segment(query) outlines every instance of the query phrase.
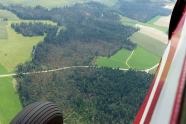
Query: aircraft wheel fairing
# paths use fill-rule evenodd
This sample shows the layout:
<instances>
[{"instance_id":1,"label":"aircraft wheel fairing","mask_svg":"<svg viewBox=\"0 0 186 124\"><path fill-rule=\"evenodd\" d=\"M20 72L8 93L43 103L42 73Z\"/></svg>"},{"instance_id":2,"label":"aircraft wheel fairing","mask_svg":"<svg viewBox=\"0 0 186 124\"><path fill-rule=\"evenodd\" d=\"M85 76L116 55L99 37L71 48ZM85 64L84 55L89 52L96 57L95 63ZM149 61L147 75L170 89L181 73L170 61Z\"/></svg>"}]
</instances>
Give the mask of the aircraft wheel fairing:
<instances>
[{"instance_id":1,"label":"aircraft wheel fairing","mask_svg":"<svg viewBox=\"0 0 186 124\"><path fill-rule=\"evenodd\" d=\"M37 102L29 105L22 110L22 111L18 113L15 117L10 123L11 124L63 124L63 116L58 106L51 102L45 101L40 101L42 102Z\"/></svg>"}]
</instances>

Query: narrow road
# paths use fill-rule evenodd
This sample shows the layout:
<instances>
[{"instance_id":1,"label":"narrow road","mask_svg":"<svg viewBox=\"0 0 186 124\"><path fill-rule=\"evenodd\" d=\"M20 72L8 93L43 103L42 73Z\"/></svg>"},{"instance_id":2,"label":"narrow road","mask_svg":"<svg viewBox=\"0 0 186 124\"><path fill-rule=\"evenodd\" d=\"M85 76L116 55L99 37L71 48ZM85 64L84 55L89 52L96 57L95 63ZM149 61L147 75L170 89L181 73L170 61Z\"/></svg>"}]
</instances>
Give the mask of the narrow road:
<instances>
[{"instance_id":1,"label":"narrow road","mask_svg":"<svg viewBox=\"0 0 186 124\"><path fill-rule=\"evenodd\" d=\"M39 73L43 73L52 72L56 71L69 69L74 68L89 68L90 67L91 68L96 66L73 66L71 67L67 67L55 69L43 71L33 72L22 73L25 74L32 74L37 73L35 74ZM148 73L148 71L153 69L157 67L159 64L158 62L158 64L149 69L143 70L138 70L140 71L144 71ZM18 74L8 74L6 75L0 75L0 77L5 77L14 76ZM126 71L130 69L125 69L119 68L119 70ZM115 69L117 68L112 68ZM100 68L99 66L98 68Z\"/></svg>"}]
</instances>

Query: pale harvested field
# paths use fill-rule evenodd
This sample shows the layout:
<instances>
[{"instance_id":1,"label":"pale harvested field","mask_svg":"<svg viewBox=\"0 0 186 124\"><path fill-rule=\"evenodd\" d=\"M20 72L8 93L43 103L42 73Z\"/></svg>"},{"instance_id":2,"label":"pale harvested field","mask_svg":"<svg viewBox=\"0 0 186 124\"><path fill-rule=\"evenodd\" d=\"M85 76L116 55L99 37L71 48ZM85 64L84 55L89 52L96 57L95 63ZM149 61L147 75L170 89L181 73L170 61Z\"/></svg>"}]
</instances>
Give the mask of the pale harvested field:
<instances>
[{"instance_id":1,"label":"pale harvested field","mask_svg":"<svg viewBox=\"0 0 186 124\"><path fill-rule=\"evenodd\" d=\"M171 15L167 16L164 16L159 19L154 23L153 24L158 26L167 27L168 29L169 26Z\"/></svg>"},{"instance_id":2,"label":"pale harvested field","mask_svg":"<svg viewBox=\"0 0 186 124\"><path fill-rule=\"evenodd\" d=\"M167 44L168 42L168 35L161 31L157 29L150 27L144 26L137 24L135 26L140 28L140 31L139 32L143 34L147 35L164 43Z\"/></svg>"},{"instance_id":3,"label":"pale harvested field","mask_svg":"<svg viewBox=\"0 0 186 124\"><path fill-rule=\"evenodd\" d=\"M171 9L175 8L174 7L174 5L167 5L165 6L164 7L164 8Z\"/></svg>"}]
</instances>

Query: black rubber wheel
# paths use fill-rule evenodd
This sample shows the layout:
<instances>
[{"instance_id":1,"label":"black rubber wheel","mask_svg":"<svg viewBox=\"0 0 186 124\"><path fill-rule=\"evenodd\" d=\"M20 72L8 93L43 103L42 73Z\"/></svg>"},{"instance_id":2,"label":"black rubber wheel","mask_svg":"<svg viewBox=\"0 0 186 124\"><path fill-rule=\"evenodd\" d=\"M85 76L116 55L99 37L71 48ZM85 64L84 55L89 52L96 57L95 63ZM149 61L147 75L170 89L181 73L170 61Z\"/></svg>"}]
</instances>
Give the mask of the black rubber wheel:
<instances>
[{"instance_id":1,"label":"black rubber wheel","mask_svg":"<svg viewBox=\"0 0 186 124\"><path fill-rule=\"evenodd\" d=\"M62 114L57 106L51 102L45 101L41 101L43 102L38 102L31 104L24 108L21 112L16 115L14 119L9 123L11 124L63 124L63 118Z\"/></svg>"}]
</instances>

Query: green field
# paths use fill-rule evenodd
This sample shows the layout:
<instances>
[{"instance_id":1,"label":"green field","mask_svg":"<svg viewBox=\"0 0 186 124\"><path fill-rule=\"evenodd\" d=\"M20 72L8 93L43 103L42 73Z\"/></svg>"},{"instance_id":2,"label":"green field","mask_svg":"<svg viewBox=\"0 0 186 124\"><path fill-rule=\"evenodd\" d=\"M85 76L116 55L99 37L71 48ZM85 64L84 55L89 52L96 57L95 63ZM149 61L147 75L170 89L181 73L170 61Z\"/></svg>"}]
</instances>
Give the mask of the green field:
<instances>
[{"instance_id":1,"label":"green field","mask_svg":"<svg viewBox=\"0 0 186 124\"><path fill-rule=\"evenodd\" d=\"M12 0L15 2L20 2L25 0Z\"/></svg>"},{"instance_id":2,"label":"green field","mask_svg":"<svg viewBox=\"0 0 186 124\"><path fill-rule=\"evenodd\" d=\"M0 18L14 18L14 16L11 12L4 10L0 10Z\"/></svg>"},{"instance_id":3,"label":"green field","mask_svg":"<svg viewBox=\"0 0 186 124\"><path fill-rule=\"evenodd\" d=\"M30 54L32 50L34 45L36 45L39 41L43 41L44 36L34 37L25 37L21 34L17 34L10 26L5 27L7 28L8 35L8 39L0 39L0 62L8 71L9 72L13 71L16 66L20 63L24 63L30 56Z\"/></svg>"},{"instance_id":4,"label":"green field","mask_svg":"<svg viewBox=\"0 0 186 124\"><path fill-rule=\"evenodd\" d=\"M137 22L139 21L131 19L127 17L125 17L120 15L122 23L123 22L135 23L139 23Z\"/></svg>"},{"instance_id":5,"label":"green field","mask_svg":"<svg viewBox=\"0 0 186 124\"><path fill-rule=\"evenodd\" d=\"M14 74L14 72L8 72L0 63L0 75L10 74Z\"/></svg>"},{"instance_id":6,"label":"green field","mask_svg":"<svg viewBox=\"0 0 186 124\"><path fill-rule=\"evenodd\" d=\"M131 37L128 38L134 43L136 43L141 47L159 56L162 56L166 47L166 44L162 43L162 42L157 40L153 38L138 32L134 33Z\"/></svg>"},{"instance_id":7,"label":"green field","mask_svg":"<svg viewBox=\"0 0 186 124\"><path fill-rule=\"evenodd\" d=\"M7 39L8 38L6 28L6 26L0 26L0 39Z\"/></svg>"},{"instance_id":8,"label":"green field","mask_svg":"<svg viewBox=\"0 0 186 124\"><path fill-rule=\"evenodd\" d=\"M135 23L123 22L122 23L123 25L130 26L134 27L136 24Z\"/></svg>"},{"instance_id":9,"label":"green field","mask_svg":"<svg viewBox=\"0 0 186 124\"><path fill-rule=\"evenodd\" d=\"M53 1L46 1L39 3L35 5L32 6L35 6L40 5L44 7L48 7L49 6L62 4L66 4L69 3L64 0L55 0Z\"/></svg>"},{"instance_id":10,"label":"green field","mask_svg":"<svg viewBox=\"0 0 186 124\"><path fill-rule=\"evenodd\" d=\"M109 67L116 68L120 67L118 68L128 69L128 66L126 64L127 59L128 59L132 52L133 51L130 51L122 49L123 50L121 50L114 55L109 58L105 57L100 57L97 62L97 65L100 66Z\"/></svg>"},{"instance_id":11,"label":"green field","mask_svg":"<svg viewBox=\"0 0 186 124\"><path fill-rule=\"evenodd\" d=\"M163 16L157 16L147 22L149 24L153 24L154 23L162 17Z\"/></svg>"},{"instance_id":12,"label":"green field","mask_svg":"<svg viewBox=\"0 0 186 124\"><path fill-rule=\"evenodd\" d=\"M134 52L130 59L129 58L128 64L131 68L140 70L144 70L152 67L156 65L160 61L161 57L154 54L146 50L139 46L138 45Z\"/></svg>"},{"instance_id":13,"label":"green field","mask_svg":"<svg viewBox=\"0 0 186 124\"><path fill-rule=\"evenodd\" d=\"M159 30L165 33L168 31L168 28L159 26L152 24L139 22L137 23L140 25L151 27Z\"/></svg>"},{"instance_id":14,"label":"green field","mask_svg":"<svg viewBox=\"0 0 186 124\"><path fill-rule=\"evenodd\" d=\"M2 124L6 124L10 123L10 122L15 116L18 112L22 110L22 107L19 100L19 96L16 94L16 90L13 86L13 78L11 77L4 77L2 78L1 76L0 81L0 102L1 100L0 105L0 123Z\"/></svg>"}]
</instances>

